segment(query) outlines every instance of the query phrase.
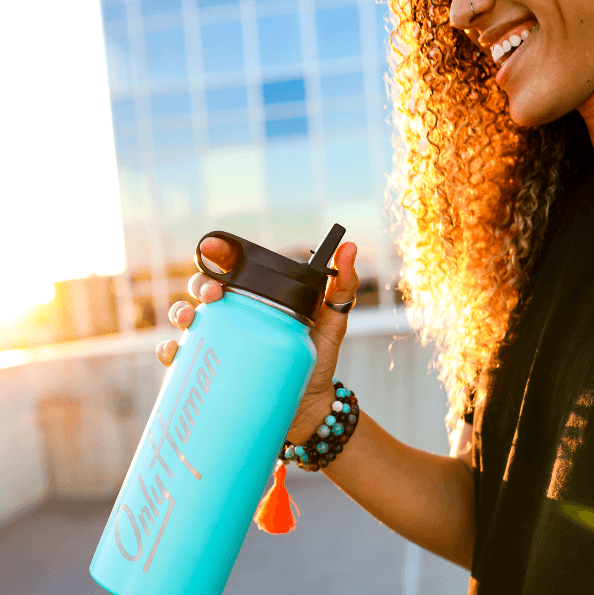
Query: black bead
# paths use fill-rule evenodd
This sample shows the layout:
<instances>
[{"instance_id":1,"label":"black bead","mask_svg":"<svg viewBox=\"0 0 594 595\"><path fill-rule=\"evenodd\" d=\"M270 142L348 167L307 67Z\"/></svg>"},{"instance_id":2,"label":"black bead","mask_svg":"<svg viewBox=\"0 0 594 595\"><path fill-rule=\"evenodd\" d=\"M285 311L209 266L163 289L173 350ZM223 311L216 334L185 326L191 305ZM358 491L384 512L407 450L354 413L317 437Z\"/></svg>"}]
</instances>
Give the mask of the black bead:
<instances>
[{"instance_id":1,"label":"black bead","mask_svg":"<svg viewBox=\"0 0 594 595\"><path fill-rule=\"evenodd\" d=\"M344 388L344 387L343 383L339 382L337 382L333 385L335 389L335 390L340 388Z\"/></svg>"},{"instance_id":2,"label":"black bead","mask_svg":"<svg viewBox=\"0 0 594 595\"><path fill-rule=\"evenodd\" d=\"M336 444L332 446L332 451L337 454L341 453L343 450L343 445L341 444Z\"/></svg>"},{"instance_id":3,"label":"black bead","mask_svg":"<svg viewBox=\"0 0 594 595\"><path fill-rule=\"evenodd\" d=\"M324 456L323 456L319 458L318 463L320 468L324 468L328 466L328 461L326 457Z\"/></svg>"},{"instance_id":4,"label":"black bead","mask_svg":"<svg viewBox=\"0 0 594 595\"><path fill-rule=\"evenodd\" d=\"M346 420L347 414L343 412L341 412L338 416L338 421L343 422Z\"/></svg>"},{"instance_id":5,"label":"black bead","mask_svg":"<svg viewBox=\"0 0 594 595\"><path fill-rule=\"evenodd\" d=\"M305 450L311 450L314 446L313 440L311 439L309 440L308 440L304 446Z\"/></svg>"},{"instance_id":6,"label":"black bead","mask_svg":"<svg viewBox=\"0 0 594 595\"><path fill-rule=\"evenodd\" d=\"M329 451L325 454L325 459L326 457L327 461L331 461L335 460L337 454L331 451Z\"/></svg>"},{"instance_id":7,"label":"black bead","mask_svg":"<svg viewBox=\"0 0 594 595\"><path fill-rule=\"evenodd\" d=\"M336 441L337 437L333 434L330 434L330 436L326 438L326 442L330 444L332 444Z\"/></svg>"},{"instance_id":8,"label":"black bead","mask_svg":"<svg viewBox=\"0 0 594 595\"><path fill-rule=\"evenodd\" d=\"M344 426L344 432L349 436L353 434L354 430L355 429L353 425L348 424Z\"/></svg>"},{"instance_id":9,"label":"black bead","mask_svg":"<svg viewBox=\"0 0 594 595\"><path fill-rule=\"evenodd\" d=\"M359 408L357 405L353 405L351 406L351 410L350 412L355 415L358 415L359 413Z\"/></svg>"}]
</instances>

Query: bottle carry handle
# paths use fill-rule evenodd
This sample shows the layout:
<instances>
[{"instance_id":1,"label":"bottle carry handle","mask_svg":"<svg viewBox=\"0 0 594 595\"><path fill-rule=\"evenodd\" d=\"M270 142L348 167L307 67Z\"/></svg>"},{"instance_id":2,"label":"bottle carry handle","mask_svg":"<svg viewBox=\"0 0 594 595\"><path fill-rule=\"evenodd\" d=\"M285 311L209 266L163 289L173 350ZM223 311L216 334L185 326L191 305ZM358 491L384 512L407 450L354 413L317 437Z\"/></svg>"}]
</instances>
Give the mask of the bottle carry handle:
<instances>
[{"instance_id":1,"label":"bottle carry handle","mask_svg":"<svg viewBox=\"0 0 594 595\"><path fill-rule=\"evenodd\" d=\"M316 249L307 263L300 263L230 233L222 231L212 231L203 236L196 247L195 262L201 272L232 287L256 293L285 305L307 311L310 317L316 312L323 298L328 276L337 276L338 270L326 267L345 232L342 226L335 224ZM232 269L223 273L214 272L204 263L200 249L201 243L210 236L227 241L238 251L238 260Z\"/></svg>"},{"instance_id":2,"label":"bottle carry handle","mask_svg":"<svg viewBox=\"0 0 594 595\"><path fill-rule=\"evenodd\" d=\"M196 247L195 261L197 266L201 272L217 280L232 284L233 278L232 272L243 265L243 260L245 259L244 244L249 242L235 235L222 231L214 231L208 233L201 238ZM202 258L200 247L201 243L209 237L213 237L225 240L230 243L236 248L240 249L239 257L233 269L225 273L218 273L213 271L207 267Z\"/></svg>"},{"instance_id":3,"label":"bottle carry handle","mask_svg":"<svg viewBox=\"0 0 594 595\"><path fill-rule=\"evenodd\" d=\"M231 286L249 290L253 279L257 278L269 281L275 280L279 282L287 276L297 279L298 274L302 275L303 265L242 238L223 231L213 231L203 236L197 245L195 260L198 267L201 272ZM223 273L214 272L204 263L200 249L201 242L210 237L214 237L225 240L240 251L237 262L230 271ZM278 269L284 270L282 274Z\"/></svg>"}]
</instances>

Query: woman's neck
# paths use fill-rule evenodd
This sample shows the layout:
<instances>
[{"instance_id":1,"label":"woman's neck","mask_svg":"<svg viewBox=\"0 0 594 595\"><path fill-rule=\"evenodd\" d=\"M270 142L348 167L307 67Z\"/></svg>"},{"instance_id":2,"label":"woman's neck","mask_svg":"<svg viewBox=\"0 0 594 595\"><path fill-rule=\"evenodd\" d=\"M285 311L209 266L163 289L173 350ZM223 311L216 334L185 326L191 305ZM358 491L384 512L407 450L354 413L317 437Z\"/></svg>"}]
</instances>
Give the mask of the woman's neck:
<instances>
[{"instance_id":1,"label":"woman's neck","mask_svg":"<svg viewBox=\"0 0 594 595\"><path fill-rule=\"evenodd\" d=\"M577 109L584 120L587 126L591 142L594 146L594 93Z\"/></svg>"}]
</instances>

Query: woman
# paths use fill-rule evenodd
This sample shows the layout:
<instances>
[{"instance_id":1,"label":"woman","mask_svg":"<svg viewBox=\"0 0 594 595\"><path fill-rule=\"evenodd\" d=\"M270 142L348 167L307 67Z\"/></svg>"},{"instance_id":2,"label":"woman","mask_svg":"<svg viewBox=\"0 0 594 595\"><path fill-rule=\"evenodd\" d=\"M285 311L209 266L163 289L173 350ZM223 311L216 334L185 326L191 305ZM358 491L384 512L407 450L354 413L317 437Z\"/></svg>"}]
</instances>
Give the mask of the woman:
<instances>
[{"instance_id":1,"label":"woman","mask_svg":"<svg viewBox=\"0 0 594 595\"><path fill-rule=\"evenodd\" d=\"M584 593L593 591L589 568L594 555L594 298L594 211L589 200L594 188L594 4L589 0L392 0L393 97L406 152L406 172L392 178L407 184L400 196L408 217L399 239L404 255L403 285L414 321L438 347L440 372L450 399L451 454L445 457L418 451L397 441L363 413L347 448L323 472L374 516L408 539L472 571L470 593ZM326 415L334 398L332 379L348 316L324 305L311 335L318 350L318 364L287 439L301 445ZM347 303L354 297L359 282L354 268L356 245L345 242L334 255L339 274L329 285L326 297L330 303ZM207 304L222 297L221 286L201 274L190 280L190 293ZM232 268L235 256L223 241L208 239L201 251L223 268ZM194 309L180 301L169 310L172 323L183 330L192 322ZM178 345L170 340L157 348L161 362L170 365Z\"/></svg>"}]
</instances>

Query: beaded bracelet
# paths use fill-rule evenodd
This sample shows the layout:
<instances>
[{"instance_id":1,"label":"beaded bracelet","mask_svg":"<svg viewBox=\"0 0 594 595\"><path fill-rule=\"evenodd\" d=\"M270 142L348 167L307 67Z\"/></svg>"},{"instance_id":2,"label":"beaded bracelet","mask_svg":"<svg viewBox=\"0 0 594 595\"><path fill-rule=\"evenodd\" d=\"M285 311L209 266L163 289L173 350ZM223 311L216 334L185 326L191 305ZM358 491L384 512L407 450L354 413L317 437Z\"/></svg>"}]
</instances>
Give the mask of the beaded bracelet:
<instances>
[{"instance_id":1,"label":"beaded bracelet","mask_svg":"<svg viewBox=\"0 0 594 595\"><path fill-rule=\"evenodd\" d=\"M316 431L303 446L294 446L291 442L286 441L279 455L279 463L284 464L294 460L299 467L307 471L317 471L324 468L340 454L356 428L359 414L358 401L354 393L337 380L333 378L333 386L335 390L336 399L332 404L332 413L325 418L324 423L319 426Z\"/></svg>"},{"instance_id":2,"label":"beaded bracelet","mask_svg":"<svg viewBox=\"0 0 594 595\"><path fill-rule=\"evenodd\" d=\"M254 516L254 521L258 528L272 534L283 534L296 529L296 520L291 508L291 504L299 517L299 509L285 488L286 465L292 460L297 462L298 466L307 471L316 471L325 467L340 454L353 433L358 422L359 410L354 393L345 388L343 384L333 379L336 400L332 404L332 412L318 428L304 446L295 446L286 440L280 452L274 475L274 484L260 502Z\"/></svg>"}]
</instances>

